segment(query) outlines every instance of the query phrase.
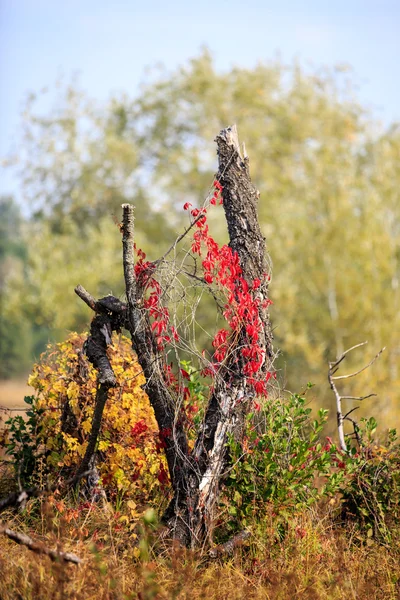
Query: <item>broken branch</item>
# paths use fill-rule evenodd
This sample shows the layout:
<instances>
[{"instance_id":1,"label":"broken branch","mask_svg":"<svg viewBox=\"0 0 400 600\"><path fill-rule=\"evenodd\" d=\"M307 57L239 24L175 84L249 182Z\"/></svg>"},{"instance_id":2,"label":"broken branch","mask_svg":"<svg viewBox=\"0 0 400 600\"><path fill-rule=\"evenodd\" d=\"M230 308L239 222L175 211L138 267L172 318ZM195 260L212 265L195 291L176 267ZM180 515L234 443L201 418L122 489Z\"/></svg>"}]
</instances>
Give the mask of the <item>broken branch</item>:
<instances>
[{"instance_id":1,"label":"broken branch","mask_svg":"<svg viewBox=\"0 0 400 600\"><path fill-rule=\"evenodd\" d=\"M4 526L0 526L0 533L6 536L17 543L26 547L34 553L47 555L53 561L57 561L61 560L67 562L71 562L75 564L82 564L82 559L72 553L55 550L47 548L41 543L36 542L26 534L19 533Z\"/></svg>"}]
</instances>

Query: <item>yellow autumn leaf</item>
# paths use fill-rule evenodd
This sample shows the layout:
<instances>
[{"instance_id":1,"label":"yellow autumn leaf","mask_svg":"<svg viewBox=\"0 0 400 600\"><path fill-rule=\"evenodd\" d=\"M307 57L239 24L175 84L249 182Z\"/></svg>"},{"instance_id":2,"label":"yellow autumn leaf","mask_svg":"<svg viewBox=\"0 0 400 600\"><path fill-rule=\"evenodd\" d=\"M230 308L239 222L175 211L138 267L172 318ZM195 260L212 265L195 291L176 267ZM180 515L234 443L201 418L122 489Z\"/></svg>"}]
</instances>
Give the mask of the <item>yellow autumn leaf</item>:
<instances>
[{"instance_id":1,"label":"yellow autumn leaf","mask_svg":"<svg viewBox=\"0 0 400 600\"><path fill-rule=\"evenodd\" d=\"M79 456L83 457L85 453L86 449L85 445L79 445L76 449L79 455Z\"/></svg>"},{"instance_id":2,"label":"yellow autumn leaf","mask_svg":"<svg viewBox=\"0 0 400 600\"><path fill-rule=\"evenodd\" d=\"M91 429L91 422L88 418L87 420L83 421L81 425L81 426L83 430L86 434L90 433Z\"/></svg>"},{"instance_id":3,"label":"yellow autumn leaf","mask_svg":"<svg viewBox=\"0 0 400 600\"><path fill-rule=\"evenodd\" d=\"M67 389L67 395L68 399L72 400L77 398L79 394L79 388L78 384L74 381L70 382Z\"/></svg>"},{"instance_id":4,"label":"yellow autumn leaf","mask_svg":"<svg viewBox=\"0 0 400 600\"><path fill-rule=\"evenodd\" d=\"M134 399L133 394L124 392L122 395L122 401L121 403L123 408L128 408L132 406Z\"/></svg>"},{"instance_id":5,"label":"yellow autumn leaf","mask_svg":"<svg viewBox=\"0 0 400 600\"><path fill-rule=\"evenodd\" d=\"M123 515L119 517L118 521L122 523L125 522L127 525L130 521L130 520L128 516L127 515Z\"/></svg>"},{"instance_id":6,"label":"yellow autumn leaf","mask_svg":"<svg viewBox=\"0 0 400 600\"><path fill-rule=\"evenodd\" d=\"M27 384L29 386L35 388L38 382L38 379L36 374L32 374L28 377Z\"/></svg>"},{"instance_id":7,"label":"yellow autumn leaf","mask_svg":"<svg viewBox=\"0 0 400 600\"><path fill-rule=\"evenodd\" d=\"M154 463L150 466L150 472L152 475L156 474L159 470L159 464L155 463Z\"/></svg>"}]
</instances>

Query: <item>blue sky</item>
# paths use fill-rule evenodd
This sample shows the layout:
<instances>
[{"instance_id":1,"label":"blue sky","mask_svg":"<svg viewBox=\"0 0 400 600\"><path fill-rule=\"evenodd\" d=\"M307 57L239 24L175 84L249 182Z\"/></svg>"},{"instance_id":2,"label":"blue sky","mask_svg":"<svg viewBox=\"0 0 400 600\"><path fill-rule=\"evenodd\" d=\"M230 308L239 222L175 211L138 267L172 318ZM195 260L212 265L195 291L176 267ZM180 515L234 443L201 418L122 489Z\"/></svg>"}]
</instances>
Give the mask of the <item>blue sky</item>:
<instances>
[{"instance_id":1,"label":"blue sky","mask_svg":"<svg viewBox=\"0 0 400 600\"><path fill-rule=\"evenodd\" d=\"M105 100L113 91L124 91L134 94L147 66L162 62L170 69L198 54L204 44L213 52L218 68L225 69L236 65L252 67L258 61L273 59L278 52L286 62L296 58L318 65L350 64L354 69L360 86L359 99L387 125L394 120L400 121L400 0L337 0L333 1L257 0L203 0L199 2L147 0L116 0L112 3L101 0L0 0L0 156L4 155L18 136L21 106L28 91L35 91L52 84L61 76L68 78L78 72L81 87L98 100ZM17 192L15 179L3 173L0 180L0 193Z\"/></svg>"}]
</instances>

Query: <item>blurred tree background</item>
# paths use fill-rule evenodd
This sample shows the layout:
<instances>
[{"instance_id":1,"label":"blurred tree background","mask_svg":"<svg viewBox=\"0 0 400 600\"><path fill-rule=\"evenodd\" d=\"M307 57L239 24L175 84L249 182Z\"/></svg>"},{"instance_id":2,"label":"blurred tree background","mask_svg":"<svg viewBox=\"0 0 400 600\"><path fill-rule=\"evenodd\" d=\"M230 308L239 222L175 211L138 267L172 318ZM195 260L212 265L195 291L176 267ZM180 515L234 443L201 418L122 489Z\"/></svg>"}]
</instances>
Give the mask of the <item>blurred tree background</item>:
<instances>
[{"instance_id":1,"label":"blurred tree background","mask_svg":"<svg viewBox=\"0 0 400 600\"><path fill-rule=\"evenodd\" d=\"M400 424L396 408L400 385L399 297L400 257L400 129L394 126L383 130L357 101L351 74L337 69L307 69L297 64L287 66L277 62L258 65L252 69L235 68L222 74L217 71L207 50L173 73L161 71L142 86L136 98L113 97L107 106L98 106L75 86L61 88L54 109L45 115L38 114L34 95L30 98L24 114L22 145L14 162L19 170L24 202L24 216L12 198L0 199L0 267L1 273L0 378L14 377L24 373L49 339L61 340L68 331L85 329L91 314L72 292L75 285L81 283L96 296L122 293L121 240L113 221L119 219L123 201L136 205L136 242L154 260L174 239L188 218L182 209L183 202L202 203L212 182L216 164L214 137L220 129L235 122L249 152L252 178L260 190L260 219L274 267L271 293L276 345L282 352L279 365L285 387L299 393L311 380L317 405L333 406L327 381L327 361L354 344L368 339L368 355L363 352L349 358L346 373L368 361L383 345L388 348L379 361L358 379L356 392L378 392L380 413ZM213 216L213 233L222 240L225 236L223 212ZM377 412L369 399L368 414ZM203 328L213 328L214 322L203 322ZM356 391L349 379L348 391Z\"/></svg>"}]
</instances>

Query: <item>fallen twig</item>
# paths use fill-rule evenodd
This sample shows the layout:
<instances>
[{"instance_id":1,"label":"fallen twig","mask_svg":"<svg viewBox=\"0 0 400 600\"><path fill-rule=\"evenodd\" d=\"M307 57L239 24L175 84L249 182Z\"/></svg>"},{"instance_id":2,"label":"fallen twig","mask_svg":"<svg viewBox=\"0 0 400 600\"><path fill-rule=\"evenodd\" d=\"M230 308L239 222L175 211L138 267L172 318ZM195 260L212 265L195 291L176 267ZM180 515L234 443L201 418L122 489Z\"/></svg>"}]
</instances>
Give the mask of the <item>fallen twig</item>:
<instances>
[{"instance_id":1,"label":"fallen twig","mask_svg":"<svg viewBox=\"0 0 400 600\"><path fill-rule=\"evenodd\" d=\"M60 559L66 562L71 562L75 564L79 564L83 562L79 557L72 553L67 552L65 553L61 551L46 548L42 543L33 541L28 535L14 531L5 526L0 526L0 533L3 534L17 543L26 547L33 552L49 556L52 561L59 561Z\"/></svg>"}]
</instances>

